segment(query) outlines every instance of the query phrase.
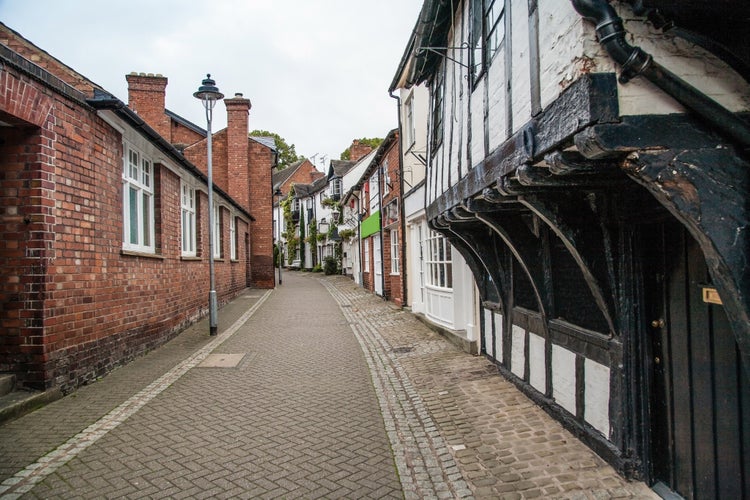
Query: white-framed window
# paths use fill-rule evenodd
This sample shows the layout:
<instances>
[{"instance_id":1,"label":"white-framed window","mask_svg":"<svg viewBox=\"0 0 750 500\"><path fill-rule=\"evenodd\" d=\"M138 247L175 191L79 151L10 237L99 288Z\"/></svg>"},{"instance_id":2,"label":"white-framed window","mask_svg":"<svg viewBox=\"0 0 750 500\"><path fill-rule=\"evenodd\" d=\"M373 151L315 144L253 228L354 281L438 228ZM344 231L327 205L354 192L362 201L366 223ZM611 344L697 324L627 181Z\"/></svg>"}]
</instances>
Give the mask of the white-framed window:
<instances>
[{"instance_id":1,"label":"white-framed window","mask_svg":"<svg viewBox=\"0 0 750 500\"><path fill-rule=\"evenodd\" d=\"M389 164L387 157L382 164L383 182L383 194L384 196L388 194L390 190Z\"/></svg>"},{"instance_id":2,"label":"white-framed window","mask_svg":"<svg viewBox=\"0 0 750 500\"><path fill-rule=\"evenodd\" d=\"M452 289L452 266L451 245L443 236L434 231L430 231L426 240L427 254L425 261L426 272L427 276L427 284L436 287L446 289Z\"/></svg>"},{"instance_id":3,"label":"white-framed window","mask_svg":"<svg viewBox=\"0 0 750 500\"><path fill-rule=\"evenodd\" d=\"M368 273L370 272L370 246L371 238L366 238L368 239L363 240L363 247L364 245L363 253L364 267L363 272Z\"/></svg>"},{"instance_id":4,"label":"white-framed window","mask_svg":"<svg viewBox=\"0 0 750 500\"><path fill-rule=\"evenodd\" d=\"M404 140L404 144L407 150L414 144L416 135L415 131L414 114L414 97L412 93L408 97L405 103L405 112L403 128Z\"/></svg>"},{"instance_id":5,"label":"white-framed window","mask_svg":"<svg viewBox=\"0 0 750 500\"><path fill-rule=\"evenodd\" d=\"M377 170L375 173L373 173L369 179L369 199L370 213L374 213L375 211L379 210L379 200L378 177Z\"/></svg>"},{"instance_id":6,"label":"white-framed window","mask_svg":"<svg viewBox=\"0 0 750 500\"><path fill-rule=\"evenodd\" d=\"M230 215L230 223L229 227L230 237L230 260L237 260L237 242L236 219L237 219L234 215Z\"/></svg>"},{"instance_id":7,"label":"white-framed window","mask_svg":"<svg viewBox=\"0 0 750 500\"><path fill-rule=\"evenodd\" d=\"M214 258L221 258L222 254L222 234L221 227L222 229L221 216L221 209L220 205L215 203L213 207L214 212L213 219L214 228L213 233L213 254Z\"/></svg>"},{"instance_id":8,"label":"white-framed window","mask_svg":"<svg viewBox=\"0 0 750 500\"><path fill-rule=\"evenodd\" d=\"M391 254L391 274L400 274L399 248L399 238L397 229L390 230Z\"/></svg>"},{"instance_id":9,"label":"white-framed window","mask_svg":"<svg viewBox=\"0 0 750 500\"><path fill-rule=\"evenodd\" d=\"M194 188L183 181L181 184L181 232L182 236L181 241L182 256L196 256L196 192Z\"/></svg>"},{"instance_id":10,"label":"white-framed window","mask_svg":"<svg viewBox=\"0 0 750 500\"><path fill-rule=\"evenodd\" d=\"M339 200L342 194L342 179L338 178L334 178L332 182L332 194L334 198L338 197Z\"/></svg>"},{"instance_id":11,"label":"white-framed window","mask_svg":"<svg viewBox=\"0 0 750 500\"><path fill-rule=\"evenodd\" d=\"M126 143L124 147L125 155L123 163L123 249L148 253L155 253L155 239L154 192L154 170L152 161L141 152Z\"/></svg>"},{"instance_id":12,"label":"white-framed window","mask_svg":"<svg viewBox=\"0 0 750 500\"><path fill-rule=\"evenodd\" d=\"M445 65L438 68L430 85L432 100L432 143L433 153L437 151L438 147L442 142L443 136L443 109L444 91L444 77Z\"/></svg>"},{"instance_id":13,"label":"white-framed window","mask_svg":"<svg viewBox=\"0 0 750 500\"><path fill-rule=\"evenodd\" d=\"M504 4L503 0L472 0L472 25L471 29L472 49L472 74L474 81L479 80L491 62L493 57L504 41L505 35Z\"/></svg>"}]
</instances>

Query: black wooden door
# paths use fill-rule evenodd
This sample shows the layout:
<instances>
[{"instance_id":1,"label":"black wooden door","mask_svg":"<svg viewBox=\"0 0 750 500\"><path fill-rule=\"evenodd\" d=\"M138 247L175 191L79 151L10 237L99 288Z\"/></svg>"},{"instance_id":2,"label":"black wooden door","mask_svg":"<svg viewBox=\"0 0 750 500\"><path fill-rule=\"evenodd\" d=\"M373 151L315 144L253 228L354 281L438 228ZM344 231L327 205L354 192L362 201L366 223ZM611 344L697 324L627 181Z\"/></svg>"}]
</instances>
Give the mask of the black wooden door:
<instances>
[{"instance_id":1,"label":"black wooden door","mask_svg":"<svg viewBox=\"0 0 750 500\"><path fill-rule=\"evenodd\" d=\"M650 234L659 237L648 250L651 257L646 269L647 305L652 350L650 364L652 371L651 398L651 468L653 483L661 482L687 499L734 499L750 498L750 386L741 365L736 342L724 311L713 292L704 257L697 243L681 228L674 224L666 224Z\"/></svg>"}]
</instances>

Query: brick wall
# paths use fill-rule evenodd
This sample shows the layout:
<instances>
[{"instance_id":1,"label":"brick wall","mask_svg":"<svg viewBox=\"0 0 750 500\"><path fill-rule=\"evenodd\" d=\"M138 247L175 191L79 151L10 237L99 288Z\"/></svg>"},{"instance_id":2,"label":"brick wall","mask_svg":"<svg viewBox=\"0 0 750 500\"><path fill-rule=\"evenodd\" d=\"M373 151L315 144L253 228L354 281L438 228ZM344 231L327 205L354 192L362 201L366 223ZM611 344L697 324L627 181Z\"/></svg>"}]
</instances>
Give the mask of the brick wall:
<instances>
[{"instance_id":1,"label":"brick wall","mask_svg":"<svg viewBox=\"0 0 750 500\"><path fill-rule=\"evenodd\" d=\"M6 65L0 73L0 117L13 126L0 128L0 277L5 285L0 293L0 371L15 372L25 386L40 388L57 386L66 392L163 343L207 313L208 292L207 195L200 193L198 203L198 258L181 259L179 177L167 167L153 165L156 207L157 254L149 257L122 251L122 182L123 140L120 134L84 104ZM227 208L223 227L226 258L216 262L217 292L221 304L245 289L248 272L248 220L237 223L238 259L229 260L229 212Z\"/></svg>"},{"instance_id":2,"label":"brick wall","mask_svg":"<svg viewBox=\"0 0 750 500\"><path fill-rule=\"evenodd\" d=\"M383 228L383 250L386 297L399 306L403 305L403 284L404 260L401 245L403 237L401 221L399 220ZM398 133L388 147L380 162L381 167L387 160L388 166L388 172L383 178L383 183L389 183L389 192L383 196L382 204L384 208L394 200L398 199L399 209L402 202L400 176L400 159ZM392 259L391 230L396 232L398 236L398 242L399 274L391 274ZM385 225L385 213L381 213L381 219Z\"/></svg>"},{"instance_id":3,"label":"brick wall","mask_svg":"<svg viewBox=\"0 0 750 500\"><path fill-rule=\"evenodd\" d=\"M260 288L273 288L275 283L273 261L273 221L272 170L273 155L269 148L251 140L249 150L249 211L255 219L250 225L251 237L251 285Z\"/></svg>"},{"instance_id":4,"label":"brick wall","mask_svg":"<svg viewBox=\"0 0 750 500\"><path fill-rule=\"evenodd\" d=\"M307 160L304 160L293 174L282 184L281 189L283 196L287 195L292 185L297 184L309 184L325 175L325 174L316 169L314 165Z\"/></svg>"},{"instance_id":5,"label":"brick wall","mask_svg":"<svg viewBox=\"0 0 750 500\"><path fill-rule=\"evenodd\" d=\"M171 131L171 125L169 117L165 113L165 93L168 79L161 75L132 72L125 77L128 83L128 106L133 110L150 126L164 138L170 139Z\"/></svg>"}]
</instances>

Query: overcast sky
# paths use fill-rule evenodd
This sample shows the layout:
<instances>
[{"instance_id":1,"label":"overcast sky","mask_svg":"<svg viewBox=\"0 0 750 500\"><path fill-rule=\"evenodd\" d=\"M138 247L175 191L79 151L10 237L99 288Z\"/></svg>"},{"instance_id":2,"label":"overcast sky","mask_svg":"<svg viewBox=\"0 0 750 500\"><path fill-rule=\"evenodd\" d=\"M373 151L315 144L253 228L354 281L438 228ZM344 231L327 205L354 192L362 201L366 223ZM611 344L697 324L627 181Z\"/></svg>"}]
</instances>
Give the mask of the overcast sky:
<instances>
[{"instance_id":1,"label":"overcast sky","mask_svg":"<svg viewBox=\"0 0 750 500\"><path fill-rule=\"evenodd\" d=\"M336 160L356 137L384 137L389 130L397 127L397 103L387 92L417 18L423 0L127 0L0 0L0 21L127 103L126 74L132 72L159 73L169 78L165 105L173 112L205 128L205 114L199 101L192 96L208 72L228 98L239 92L252 101L249 130L260 129L278 133L303 156L328 155ZM226 126L226 108L221 104L214 113L214 132Z\"/></svg>"}]
</instances>

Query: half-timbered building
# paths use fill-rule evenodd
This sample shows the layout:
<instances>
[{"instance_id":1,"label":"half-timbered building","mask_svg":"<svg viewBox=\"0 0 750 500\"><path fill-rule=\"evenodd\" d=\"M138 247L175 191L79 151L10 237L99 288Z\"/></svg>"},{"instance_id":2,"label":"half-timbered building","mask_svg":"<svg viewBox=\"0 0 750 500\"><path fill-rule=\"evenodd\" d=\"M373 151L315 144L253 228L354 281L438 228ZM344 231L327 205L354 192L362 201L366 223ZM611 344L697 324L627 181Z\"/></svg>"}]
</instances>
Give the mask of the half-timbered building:
<instances>
[{"instance_id":1,"label":"half-timbered building","mask_svg":"<svg viewBox=\"0 0 750 500\"><path fill-rule=\"evenodd\" d=\"M448 239L470 266L481 295L482 351L514 383L625 475L644 479L663 495L675 491L686 498L739 498L750 497L750 237L748 230L750 68L749 3L694 0L685 2L580 0L569 2L525 0L425 0L391 90L428 84L431 99L424 214L431 227Z\"/></svg>"}]
</instances>

